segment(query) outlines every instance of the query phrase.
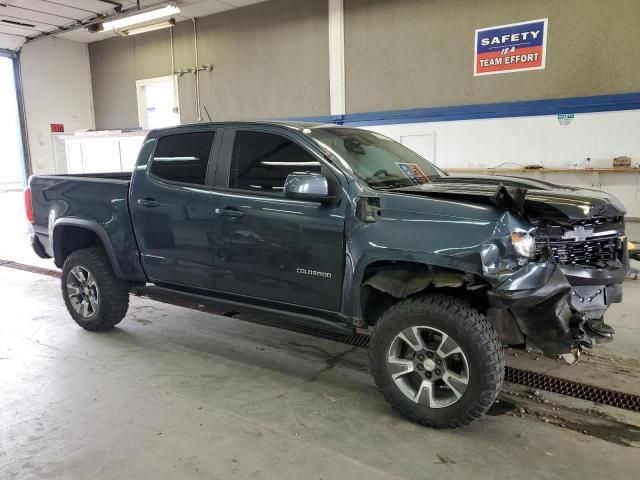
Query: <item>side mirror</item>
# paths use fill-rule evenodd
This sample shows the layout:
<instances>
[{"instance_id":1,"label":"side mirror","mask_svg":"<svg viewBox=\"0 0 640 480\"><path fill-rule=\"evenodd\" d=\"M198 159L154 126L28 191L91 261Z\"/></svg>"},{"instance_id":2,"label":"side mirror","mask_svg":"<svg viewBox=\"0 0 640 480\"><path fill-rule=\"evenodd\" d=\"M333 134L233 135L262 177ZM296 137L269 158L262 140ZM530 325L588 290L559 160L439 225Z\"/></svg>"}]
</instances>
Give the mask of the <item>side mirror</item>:
<instances>
[{"instance_id":1,"label":"side mirror","mask_svg":"<svg viewBox=\"0 0 640 480\"><path fill-rule=\"evenodd\" d=\"M284 189L285 197L290 199L312 201L322 203L330 203L335 200L334 196L329 195L329 187L327 178L323 175L318 173L290 173L285 180Z\"/></svg>"}]
</instances>

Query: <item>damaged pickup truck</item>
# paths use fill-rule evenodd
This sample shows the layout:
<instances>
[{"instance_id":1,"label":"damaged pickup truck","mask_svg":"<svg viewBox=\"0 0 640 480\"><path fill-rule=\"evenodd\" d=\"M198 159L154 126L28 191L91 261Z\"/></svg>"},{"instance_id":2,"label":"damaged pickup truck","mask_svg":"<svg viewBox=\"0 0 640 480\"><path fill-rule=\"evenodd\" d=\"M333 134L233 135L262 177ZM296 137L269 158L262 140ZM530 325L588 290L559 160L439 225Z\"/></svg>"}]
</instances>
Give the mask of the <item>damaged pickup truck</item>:
<instances>
[{"instance_id":1,"label":"damaged pickup truck","mask_svg":"<svg viewBox=\"0 0 640 480\"><path fill-rule=\"evenodd\" d=\"M37 255L53 258L62 271L62 294L69 313L80 326L93 332L111 329L126 316L131 289L176 295L236 312L247 311L350 334L356 331L371 333L369 359L374 380L385 397L407 418L439 429L463 426L485 413L499 394L504 372L503 346L532 347L574 362L582 348L613 340L614 330L603 321L606 309L622 299L622 284L629 266L622 205L612 196L599 191L554 185L531 179L502 176L455 177L449 175L400 144L377 133L352 128L296 122L206 123L150 132L142 147L133 174L33 176L25 193L27 215L33 227L32 244Z\"/></svg>"}]
</instances>

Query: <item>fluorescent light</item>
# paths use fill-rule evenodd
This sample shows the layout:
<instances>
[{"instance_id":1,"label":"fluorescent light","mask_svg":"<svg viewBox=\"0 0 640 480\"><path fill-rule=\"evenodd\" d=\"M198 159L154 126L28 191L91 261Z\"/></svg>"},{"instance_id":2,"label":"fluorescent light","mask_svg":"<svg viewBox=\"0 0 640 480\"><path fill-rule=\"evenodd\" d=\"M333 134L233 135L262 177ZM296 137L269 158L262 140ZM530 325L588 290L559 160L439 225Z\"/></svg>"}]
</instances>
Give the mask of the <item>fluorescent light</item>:
<instances>
[{"instance_id":1,"label":"fluorescent light","mask_svg":"<svg viewBox=\"0 0 640 480\"><path fill-rule=\"evenodd\" d=\"M173 19L146 25L140 27L136 27L117 29L116 33L126 36L134 35L148 32L170 27L175 25L175 20Z\"/></svg>"},{"instance_id":2,"label":"fluorescent light","mask_svg":"<svg viewBox=\"0 0 640 480\"><path fill-rule=\"evenodd\" d=\"M117 19L103 24L103 30L123 30L127 27L142 24L156 20L170 17L181 12L177 6L170 4L162 8L154 10L150 10L145 12L127 17Z\"/></svg>"}]
</instances>

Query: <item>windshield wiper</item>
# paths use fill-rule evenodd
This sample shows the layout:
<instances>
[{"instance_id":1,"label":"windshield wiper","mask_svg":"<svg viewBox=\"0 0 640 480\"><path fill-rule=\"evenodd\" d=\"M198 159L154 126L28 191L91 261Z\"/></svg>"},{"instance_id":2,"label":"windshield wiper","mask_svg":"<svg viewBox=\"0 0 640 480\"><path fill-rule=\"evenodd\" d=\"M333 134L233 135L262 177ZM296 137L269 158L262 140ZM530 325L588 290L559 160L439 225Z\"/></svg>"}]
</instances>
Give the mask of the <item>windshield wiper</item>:
<instances>
[{"instance_id":1,"label":"windshield wiper","mask_svg":"<svg viewBox=\"0 0 640 480\"><path fill-rule=\"evenodd\" d=\"M369 186L375 189L383 190L387 190L397 188L402 188L412 186L412 184L404 184L406 183L396 181L396 182L391 183L385 182L378 182L380 183L384 183L384 185L373 184L369 183Z\"/></svg>"}]
</instances>

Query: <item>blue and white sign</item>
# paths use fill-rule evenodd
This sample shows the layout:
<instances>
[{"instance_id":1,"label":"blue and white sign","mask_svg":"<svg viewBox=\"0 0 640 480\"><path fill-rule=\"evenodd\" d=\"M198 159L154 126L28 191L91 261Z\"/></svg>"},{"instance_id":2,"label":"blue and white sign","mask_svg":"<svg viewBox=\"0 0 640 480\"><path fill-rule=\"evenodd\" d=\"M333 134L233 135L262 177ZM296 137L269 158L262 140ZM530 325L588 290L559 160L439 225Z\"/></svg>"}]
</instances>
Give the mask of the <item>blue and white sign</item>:
<instances>
[{"instance_id":1,"label":"blue and white sign","mask_svg":"<svg viewBox=\"0 0 640 480\"><path fill-rule=\"evenodd\" d=\"M544 69L546 53L548 19L541 19L531 21L491 27L476 30L475 39L474 76L531 70Z\"/></svg>"}]
</instances>

